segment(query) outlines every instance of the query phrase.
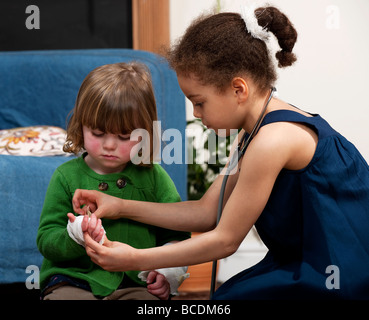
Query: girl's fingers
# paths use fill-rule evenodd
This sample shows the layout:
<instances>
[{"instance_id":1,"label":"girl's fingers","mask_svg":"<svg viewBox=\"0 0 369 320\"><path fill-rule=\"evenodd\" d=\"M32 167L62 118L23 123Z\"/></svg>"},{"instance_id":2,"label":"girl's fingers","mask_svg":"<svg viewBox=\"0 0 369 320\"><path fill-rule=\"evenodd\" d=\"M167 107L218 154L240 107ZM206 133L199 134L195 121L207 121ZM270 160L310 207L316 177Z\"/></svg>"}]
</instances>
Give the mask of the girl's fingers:
<instances>
[{"instance_id":1,"label":"girl's fingers","mask_svg":"<svg viewBox=\"0 0 369 320\"><path fill-rule=\"evenodd\" d=\"M83 218L81 226L82 227L82 231L85 232L88 230L89 222L89 218L86 214Z\"/></svg>"},{"instance_id":2,"label":"girl's fingers","mask_svg":"<svg viewBox=\"0 0 369 320\"><path fill-rule=\"evenodd\" d=\"M92 235L95 229L96 229L97 223L97 219L95 215L91 215L88 225L88 232L91 236L92 238Z\"/></svg>"},{"instance_id":3,"label":"girl's fingers","mask_svg":"<svg viewBox=\"0 0 369 320\"><path fill-rule=\"evenodd\" d=\"M96 259L100 253L102 248L102 246L94 240L91 237L87 232L84 233L85 245L86 251L89 256Z\"/></svg>"},{"instance_id":4,"label":"girl's fingers","mask_svg":"<svg viewBox=\"0 0 369 320\"><path fill-rule=\"evenodd\" d=\"M91 235L94 240L100 242L96 239L100 234L100 233L102 230L102 226L101 219L98 219L96 225L96 226Z\"/></svg>"},{"instance_id":5,"label":"girl's fingers","mask_svg":"<svg viewBox=\"0 0 369 320\"><path fill-rule=\"evenodd\" d=\"M73 223L75 221L76 217L74 214L70 213L67 214L67 215L71 223Z\"/></svg>"},{"instance_id":6,"label":"girl's fingers","mask_svg":"<svg viewBox=\"0 0 369 320\"><path fill-rule=\"evenodd\" d=\"M95 239L96 242L100 242L103 238L105 234L104 230L102 228L99 233Z\"/></svg>"}]
</instances>

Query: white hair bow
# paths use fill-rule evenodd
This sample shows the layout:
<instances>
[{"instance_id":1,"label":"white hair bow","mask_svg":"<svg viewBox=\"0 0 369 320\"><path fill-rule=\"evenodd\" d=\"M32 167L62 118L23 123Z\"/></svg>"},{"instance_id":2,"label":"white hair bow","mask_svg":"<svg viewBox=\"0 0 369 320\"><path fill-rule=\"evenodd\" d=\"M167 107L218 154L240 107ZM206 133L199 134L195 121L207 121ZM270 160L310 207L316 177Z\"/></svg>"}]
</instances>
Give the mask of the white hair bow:
<instances>
[{"instance_id":1,"label":"white hair bow","mask_svg":"<svg viewBox=\"0 0 369 320\"><path fill-rule=\"evenodd\" d=\"M245 22L247 30L253 37L265 41L269 39L269 35L268 31L258 24L258 21L255 15L255 11L256 7L255 5L252 6L243 6L242 5L240 14L243 19Z\"/></svg>"}]
</instances>

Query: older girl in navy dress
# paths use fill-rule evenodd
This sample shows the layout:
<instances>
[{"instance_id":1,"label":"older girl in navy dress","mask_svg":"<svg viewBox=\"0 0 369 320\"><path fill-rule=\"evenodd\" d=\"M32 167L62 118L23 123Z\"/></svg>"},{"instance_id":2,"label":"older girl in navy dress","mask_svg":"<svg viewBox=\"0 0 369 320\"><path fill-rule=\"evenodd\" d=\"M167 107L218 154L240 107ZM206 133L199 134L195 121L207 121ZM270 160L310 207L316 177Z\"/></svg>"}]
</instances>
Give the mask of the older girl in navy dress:
<instances>
[{"instance_id":1,"label":"older girl in navy dress","mask_svg":"<svg viewBox=\"0 0 369 320\"><path fill-rule=\"evenodd\" d=\"M235 252L254 224L269 251L261 262L231 278L215 292L214 299L304 299L369 299L369 168L357 149L318 115L307 113L274 97L267 103L277 75L266 43L273 34L282 48L276 55L280 67L291 66L296 59L292 51L298 35L288 18L273 6L239 13L224 13L200 18L190 26L178 44L173 47L168 56L169 62L177 73L181 89L194 105L194 113L206 126L215 130L226 129L227 135L233 127L241 129L240 137L251 132L267 104L265 115L258 131L239 162L237 172L229 176L225 194L223 215L216 227L217 206L223 177L220 175L201 200L171 204L158 204L116 199L94 191L78 190L73 198L76 212L83 213L79 208L83 203L89 205L98 217L112 218L125 217L139 221L177 230L204 231L202 235L171 246L142 250L138 250L117 242L108 242L102 246L86 234L87 252L93 260L107 270L133 270L194 264L226 257Z\"/></svg>"}]
</instances>

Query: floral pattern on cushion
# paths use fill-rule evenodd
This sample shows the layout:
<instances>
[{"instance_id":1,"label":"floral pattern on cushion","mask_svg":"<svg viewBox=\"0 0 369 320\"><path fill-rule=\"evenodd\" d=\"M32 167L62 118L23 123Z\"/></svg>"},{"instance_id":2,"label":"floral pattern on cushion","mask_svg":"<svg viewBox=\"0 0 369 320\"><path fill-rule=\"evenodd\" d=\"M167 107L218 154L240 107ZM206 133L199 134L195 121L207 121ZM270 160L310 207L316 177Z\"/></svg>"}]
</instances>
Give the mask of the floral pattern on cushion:
<instances>
[{"instance_id":1,"label":"floral pattern on cushion","mask_svg":"<svg viewBox=\"0 0 369 320\"><path fill-rule=\"evenodd\" d=\"M66 131L62 128L51 126L33 126L31 127L25 127L1 130L0 131L0 154L5 155L28 156L52 156L57 155L68 156L71 154L63 152L63 147L66 137Z\"/></svg>"}]
</instances>

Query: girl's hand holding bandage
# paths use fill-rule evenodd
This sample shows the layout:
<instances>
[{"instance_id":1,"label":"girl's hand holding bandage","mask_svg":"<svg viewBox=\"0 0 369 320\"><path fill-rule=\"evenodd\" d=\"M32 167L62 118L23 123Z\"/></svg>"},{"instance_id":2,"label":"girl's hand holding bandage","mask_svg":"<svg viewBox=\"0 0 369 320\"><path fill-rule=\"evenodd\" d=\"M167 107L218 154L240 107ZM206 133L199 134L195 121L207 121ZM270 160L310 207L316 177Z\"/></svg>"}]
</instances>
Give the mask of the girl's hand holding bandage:
<instances>
[{"instance_id":1,"label":"girl's hand holding bandage","mask_svg":"<svg viewBox=\"0 0 369 320\"><path fill-rule=\"evenodd\" d=\"M97 219L96 215L92 214L90 218L88 215L81 216L75 217L72 213L68 213L67 215L69 219L67 227L68 234L74 241L83 246L85 246L84 238L83 233L87 232L91 236L93 240L101 244L103 244L106 238L105 235L105 231L102 225L101 219Z\"/></svg>"},{"instance_id":2,"label":"girl's hand holding bandage","mask_svg":"<svg viewBox=\"0 0 369 320\"><path fill-rule=\"evenodd\" d=\"M84 232L85 246L87 254L95 264L97 264L107 271L114 272L130 270L134 269L129 263L137 250L130 246L122 243L108 240L106 237L103 245L101 245L92 239L88 232ZM156 271L149 271L146 279L148 292L163 300L167 300L171 292L171 287L165 276Z\"/></svg>"},{"instance_id":3,"label":"girl's hand holding bandage","mask_svg":"<svg viewBox=\"0 0 369 320\"><path fill-rule=\"evenodd\" d=\"M73 231L69 233L76 242L85 246L86 252L91 258L93 262L99 265L104 269L108 271L121 271L132 270L127 262L126 265L121 261L129 261L130 253L136 250L128 245L119 242L111 241L105 236L105 231L102 226L101 219L97 219L96 214L91 214L91 218L87 215L75 217L72 213L68 213L69 225L75 223L77 219L82 219L81 227L82 229L82 242L80 238L77 242L75 238L79 238L79 236L73 235Z\"/></svg>"},{"instance_id":4,"label":"girl's hand holding bandage","mask_svg":"<svg viewBox=\"0 0 369 320\"><path fill-rule=\"evenodd\" d=\"M88 232L84 232L84 236L86 252L87 254L95 264L97 264L105 270L113 272L132 270L135 269L131 262L133 261L133 258L138 250L128 245L118 242L109 240L105 237L104 245L100 244L93 239Z\"/></svg>"},{"instance_id":5,"label":"girl's hand holding bandage","mask_svg":"<svg viewBox=\"0 0 369 320\"><path fill-rule=\"evenodd\" d=\"M98 191L92 190L87 190L77 189L74 194L73 201L72 199L73 206L73 210L77 213L82 215L86 215L85 207L89 207L91 211L95 214L97 218L102 218L117 219L122 217L119 214L119 209L122 205L122 200L118 198L108 195ZM82 208L82 206L86 206Z\"/></svg>"}]
</instances>

